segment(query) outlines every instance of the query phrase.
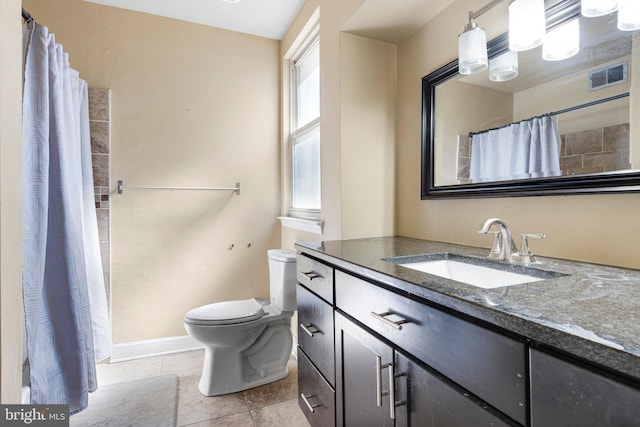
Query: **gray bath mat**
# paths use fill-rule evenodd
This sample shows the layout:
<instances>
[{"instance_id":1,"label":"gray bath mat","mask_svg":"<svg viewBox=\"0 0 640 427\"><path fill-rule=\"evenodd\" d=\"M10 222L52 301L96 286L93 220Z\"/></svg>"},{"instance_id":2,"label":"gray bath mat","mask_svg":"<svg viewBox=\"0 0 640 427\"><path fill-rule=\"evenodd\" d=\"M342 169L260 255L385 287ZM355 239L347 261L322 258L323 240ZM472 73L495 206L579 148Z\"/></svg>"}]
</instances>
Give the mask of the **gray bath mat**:
<instances>
[{"instance_id":1,"label":"gray bath mat","mask_svg":"<svg viewBox=\"0 0 640 427\"><path fill-rule=\"evenodd\" d=\"M176 427L178 391L178 377L174 375L161 376L99 387L97 391L89 395L89 405L85 410L70 417L70 427Z\"/></svg>"}]
</instances>

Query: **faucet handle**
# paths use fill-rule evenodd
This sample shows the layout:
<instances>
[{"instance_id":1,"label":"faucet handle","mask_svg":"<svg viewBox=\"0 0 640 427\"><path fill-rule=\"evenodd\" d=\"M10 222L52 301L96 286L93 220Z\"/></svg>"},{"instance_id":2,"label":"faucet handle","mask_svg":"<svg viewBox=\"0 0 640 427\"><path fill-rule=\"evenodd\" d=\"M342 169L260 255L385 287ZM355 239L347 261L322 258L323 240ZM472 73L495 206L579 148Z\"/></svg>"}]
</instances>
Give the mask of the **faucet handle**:
<instances>
[{"instance_id":1,"label":"faucet handle","mask_svg":"<svg viewBox=\"0 0 640 427\"><path fill-rule=\"evenodd\" d=\"M517 254L513 256L515 262L516 261L525 264L534 263L536 262L535 258L532 253L529 247L528 242L528 238L532 238L543 239L546 237L544 233L535 234L525 233L521 233L522 239L521 247Z\"/></svg>"},{"instance_id":2,"label":"faucet handle","mask_svg":"<svg viewBox=\"0 0 640 427\"><path fill-rule=\"evenodd\" d=\"M500 259L502 248L502 237L501 233L497 230L491 230L486 233L491 234L495 237L494 238L491 250L487 258L496 259Z\"/></svg>"}]
</instances>

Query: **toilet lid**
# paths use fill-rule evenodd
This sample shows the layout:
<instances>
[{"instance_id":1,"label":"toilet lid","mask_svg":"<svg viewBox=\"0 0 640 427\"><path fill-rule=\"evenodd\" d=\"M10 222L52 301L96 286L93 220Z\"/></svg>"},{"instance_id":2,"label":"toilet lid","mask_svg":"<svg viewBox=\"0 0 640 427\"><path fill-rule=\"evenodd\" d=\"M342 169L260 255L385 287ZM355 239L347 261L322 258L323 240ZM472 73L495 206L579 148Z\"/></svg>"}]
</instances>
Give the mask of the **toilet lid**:
<instances>
[{"instance_id":1,"label":"toilet lid","mask_svg":"<svg viewBox=\"0 0 640 427\"><path fill-rule=\"evenodd\" d=\"M268 255L268 258L277 261L289 263L296 262L296 257L297 253L295 251L286 249L272 249L267 251Z\"/></svg>"},{"instance_id":2,"label":"toilet lid","mask_svg":"<svg viewBox=\"0 0 640 427\"><path fill-rule=\"evenodd\" d=\"M264 315L263 305L254 298L249 299L220 302L207 305L196 308L188 312L185 319L194 323L203 324L226 324L246 322L260 318Z\"/></svg>"}]
</instances>

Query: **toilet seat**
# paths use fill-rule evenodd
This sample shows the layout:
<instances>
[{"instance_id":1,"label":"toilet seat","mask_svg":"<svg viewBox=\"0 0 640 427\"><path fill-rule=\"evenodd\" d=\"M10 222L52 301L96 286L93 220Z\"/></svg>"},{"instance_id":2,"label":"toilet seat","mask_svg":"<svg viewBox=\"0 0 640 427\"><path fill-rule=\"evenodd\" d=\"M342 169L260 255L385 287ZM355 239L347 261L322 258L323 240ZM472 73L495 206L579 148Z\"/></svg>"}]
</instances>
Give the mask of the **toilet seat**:
<instances>
[{"instance_id":1,"label":"toilet seat","mask_svg":"<svg viewBox=\"0 0 640 427\"><path fill-rule=\"evenodd\" d=\"M265 314L263 305L254 298L249 299L220 302L207 305L196 308L188 312L185 319L185 322L198 325L224 325L242 323L252 321L260 318Z\"/></svg>"}]
</instances>

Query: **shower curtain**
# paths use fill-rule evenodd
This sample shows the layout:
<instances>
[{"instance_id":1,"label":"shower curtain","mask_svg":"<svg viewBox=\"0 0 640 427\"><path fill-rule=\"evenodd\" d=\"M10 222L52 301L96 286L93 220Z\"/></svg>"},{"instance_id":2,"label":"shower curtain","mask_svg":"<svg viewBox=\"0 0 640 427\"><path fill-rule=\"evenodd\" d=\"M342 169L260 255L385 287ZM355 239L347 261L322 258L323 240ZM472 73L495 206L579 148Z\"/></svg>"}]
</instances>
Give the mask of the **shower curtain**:
<instances>
[{"instance_id":1,"label":"shower curtain","mask_svg":"<svg viewBox=\"0 0 640 427\"><path fill-rule=\"evenodd\" d=\"M69 65L69 58L47 28L32 21L24 29L25 67L23 101L23 292L27 354L29 369L32 404L68 404L70 413L76 413L87 407L89 393L97 389L95 362L110 355L112 345L98 235L93 186L88 116L88 98L87 85Z\"/></svg>"},{"instance_id":2,"label":"shower curtain","mask_svg":"<svg viewBox=\"0 0 640 427\"><path fill-rule=\"evenodd\" d=\"M557 117L546 116L531 119L500 128L473 135L471 143L471 154L470 177L473 182L500 181L561 175L559 159L560 141L557 128Z\"/></svg>"}]
</instances>

